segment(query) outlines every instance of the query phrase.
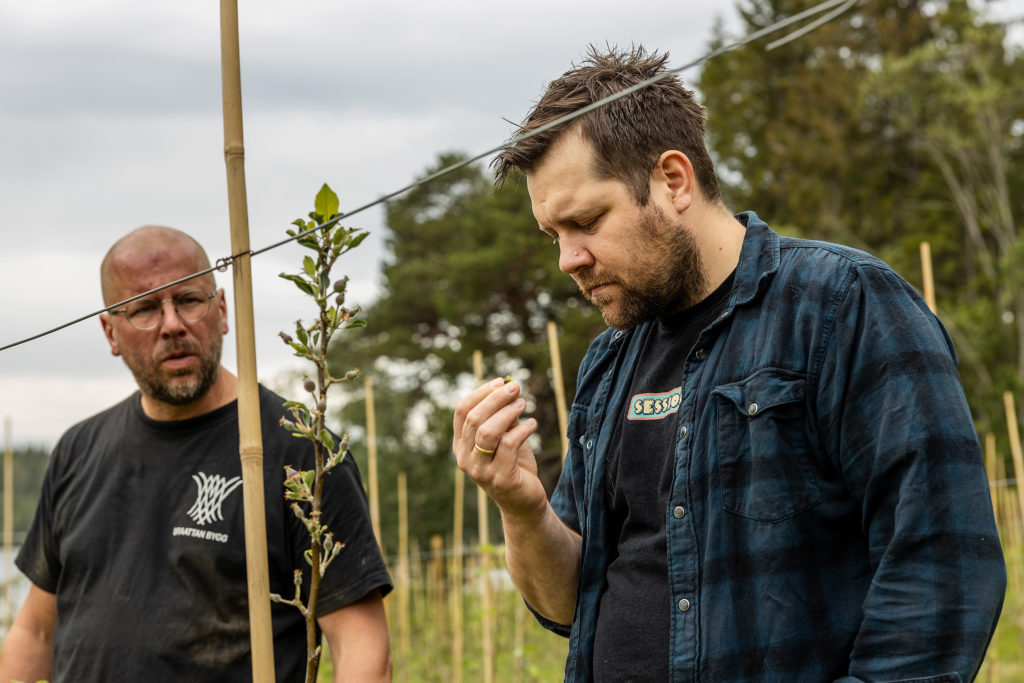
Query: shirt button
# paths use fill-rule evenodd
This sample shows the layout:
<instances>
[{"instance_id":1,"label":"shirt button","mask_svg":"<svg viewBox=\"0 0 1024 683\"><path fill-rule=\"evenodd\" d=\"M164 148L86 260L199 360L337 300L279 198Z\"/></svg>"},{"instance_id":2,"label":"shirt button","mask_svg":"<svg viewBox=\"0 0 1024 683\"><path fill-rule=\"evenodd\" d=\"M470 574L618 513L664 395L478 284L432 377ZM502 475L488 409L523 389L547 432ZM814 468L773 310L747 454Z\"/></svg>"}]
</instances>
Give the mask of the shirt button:
<instances>
[{"instance_id":1,"label":"shirt button","mask_svg":"<svg viewBox=\"0 0 1024 683\"><path fill-rule=\"evenodd\" d=\"M680 438L685 438L687 434L688 431L686 426L685 425L681 427L680 432Z\"/></svg>"},{"instance_id":2,"label":"shirt button","mask_svg":"<svg viewBox=\"0 0 1024 683\"><path fill-rule=\"evenodd\" d=\"M673 516L677 519L682 519L685 514L685 510L683 506L676 506L673 510Z\"/></svg>"},{"instance_id":3,"label":"shirt button","mask_svg":"<svg viewBox=\"0 0 1024 683\"><path fill-rule=\"evenodd\" d=\"M748 414L752 416L756 414L758 411L758 405L755 403L751 403L748 407Z\"/></svg>"},{"instance_id":4,"label":"shirt button","mask_svg":"<svg viewBox=\"0 0 1024 683\"><path fill-rule=\"evenodd\" d=\"M678 609L683 612L689 611L691 605L688 599L682 598L678 603Z\"/></svg>"},{"instance_id":5,"label":"shirt button","mask_svg":"<svg viewBox=\"0 0 1024 683\"><path fill-rule=\"evenodd\" d=\"M581 435L579 439L579 443L582 447L584 445L585 435Z\"/></svg>"},{"instance_id":6,"label":"shirt button","mask_svg":"<svg viewBox=\"0 0 1024 683\"><path fill-rule=\"evenodd\" d=\"M706 357L706 352L704 348L701 348L696 351L695 356L697 360L704 360Z\"/></svg>"},{"instance_id":7,"label":"shirt button","mask_svg":"<svg viewBox=\"0 0 1024 683\"><path fill-rule=\"evenodd\" d=\"M586 448L589 450L592 448L593 444L592 440L588 440L586 444Z\"/></svg>"}]
</instances>

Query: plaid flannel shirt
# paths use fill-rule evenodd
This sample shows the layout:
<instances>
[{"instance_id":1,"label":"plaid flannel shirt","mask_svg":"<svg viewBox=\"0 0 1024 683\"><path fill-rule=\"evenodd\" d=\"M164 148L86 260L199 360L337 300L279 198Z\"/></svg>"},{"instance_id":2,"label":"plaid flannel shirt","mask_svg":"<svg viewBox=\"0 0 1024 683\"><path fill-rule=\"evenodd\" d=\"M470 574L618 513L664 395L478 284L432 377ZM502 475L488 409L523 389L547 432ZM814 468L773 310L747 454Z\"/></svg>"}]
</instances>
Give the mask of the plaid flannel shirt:
<instances>
[{"instance_id":1,"label":"plaid flannel shirt","mask_svg":"<svg viewBox=\"0 0 1024 683\"><path fill-rule=\"evenodd\" d=\"M683 397L669 504L666 510L671 624L669 659L672 681L961 681L975 676L997 621L1005 591L1006 575L978 440L959 380L952 340L915 291L888 266L865 253L831 244L780 237L749 211L736 217L748 227L728 305L722 315L704 330L679 369ZM571 626L539 621L570 639L566 681L590 680L597 612L606 568L615 552L605 537L605 450L625 406L632 373L650 325L624 331L608 330L595 340L582 363L569 426L570 450L551 505L566 524L582 534L583 546L576 611Z\"/></svg>"}]
</instances>

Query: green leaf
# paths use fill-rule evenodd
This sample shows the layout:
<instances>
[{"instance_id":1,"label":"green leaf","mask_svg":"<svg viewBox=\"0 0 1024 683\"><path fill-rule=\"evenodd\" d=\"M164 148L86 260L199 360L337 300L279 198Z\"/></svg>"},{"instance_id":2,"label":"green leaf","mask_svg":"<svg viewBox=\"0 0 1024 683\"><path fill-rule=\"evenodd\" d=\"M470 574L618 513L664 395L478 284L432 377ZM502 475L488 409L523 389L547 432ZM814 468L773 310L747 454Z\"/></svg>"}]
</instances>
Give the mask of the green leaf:
<instances>
[{"instance_id":1,"label":"green leaf","mask_svg":"<svg viewBox=\"0 0 1024 683\"><path fill-rule=\"evenodd\" d=\"M316 211L324 217L321 223L329 219L337 214L339 209L339 200L337 196L325 182L316 196L315 203Z\"/></svg>"},{"instance_id":2,"label":"green leaf","mask_svg":"<svg viewBox=\"0 0 1024 683\"><path fill-rule=\"evenodd\" d=\"M320 439L325 445L329 450L333 451L334 447L334 441L330 433L327 429L322 429L320 432Z\"/></svg>"},{"instance_id":3,"label":"green leaf","mask_svg":"<svg viewBox=\"0 0 1024 683\"><path fill-rule=\"evenodd\" d=\"M364 319L354 319L349 322L345 327L345 329L363 328L367 326L367 321Z\"/></svg>"},{"instance_id":4,"label":"green leaf","mask_svg":"<svg viewBox=\"0 0 1024 683\"><path fill-rule=\"evenodd\" d=\"M278 277L291 281L301 290L307 294L316 297L315 287L310 283L298 275L282 273Z\"/></svg>"},{"instance_id":5,"label":"green leaf","mask_svg":"<svg viewBox=\"0 0 1024 683\"><path fill-rule=\"evenodd\" d=\"M316 262L308 255L303 258L303 268L307 275L312 278L315 277L316 271Z\"/></svg>"},{"instance_id":6,"label":"green leaf","mask_svg":"<svg viewBox=\"0 0 1024 683\"><path fill-rule=\"evenodd\" d=\"M351 238L348 243L347 248L349 249L353 249L359 246L369 235L369 232L363 231L356 235Z\"/></svg>"},{"instance_id":7,"label":"green leaf","mask_svg":"<svg viewBox=\"0 0 1024 683\"><path fill-rule=\"evenodd\" d=\"M307 471L303 471L302 474L303 479L307 487L312 491L315 481L315 470L309 470Z\"/></svg>"}]
</instances>

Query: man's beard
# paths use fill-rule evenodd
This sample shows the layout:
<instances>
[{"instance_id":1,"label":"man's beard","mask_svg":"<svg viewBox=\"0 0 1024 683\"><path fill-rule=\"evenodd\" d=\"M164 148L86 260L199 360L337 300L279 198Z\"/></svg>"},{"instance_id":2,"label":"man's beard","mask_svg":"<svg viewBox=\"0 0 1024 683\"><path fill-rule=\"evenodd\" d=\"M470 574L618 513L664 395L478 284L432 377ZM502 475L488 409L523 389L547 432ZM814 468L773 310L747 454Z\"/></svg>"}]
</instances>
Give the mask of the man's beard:
<instances>
[{"instance_id":1,"label":"man's beard","mask_svg":"<svg viewBox=\"0 0 1024 683\"><path fill-rule=\"evenodd\" d=\"M619 329L627 329L648 321L692 307L707 295L707 278L705 266L693 235L681 223L673 223L660 208L652 204L643 208L637 232L638 238L633 244L623 246L632 250L636 259L623 272L594 274L589 271L578 273L575 278L584 296L599 308L607 325ZM609 274L618 291L608 296L590 296L589 291L594 285L607 282ZM612 305L615 298L619 299L617 309Z\"/></svg>"},{"instance_id":2,"label":"man's beard","mask_svg":"<svg viewBox=\"0 0 1024 683\"><path fill-rule=\"evenodd\" d=\"M143 394L155 400L169 405L180 406L188 405L201 399L209 392L218 377L222 345L221 337L214 336L205 355L198 344L191 342L172 343L164 352L185 352L195 355L199 362L199 371L185 382L171 382L161 377L151 365L140 363L135 359L124 358Z\"/></svg>"}]
</instances>

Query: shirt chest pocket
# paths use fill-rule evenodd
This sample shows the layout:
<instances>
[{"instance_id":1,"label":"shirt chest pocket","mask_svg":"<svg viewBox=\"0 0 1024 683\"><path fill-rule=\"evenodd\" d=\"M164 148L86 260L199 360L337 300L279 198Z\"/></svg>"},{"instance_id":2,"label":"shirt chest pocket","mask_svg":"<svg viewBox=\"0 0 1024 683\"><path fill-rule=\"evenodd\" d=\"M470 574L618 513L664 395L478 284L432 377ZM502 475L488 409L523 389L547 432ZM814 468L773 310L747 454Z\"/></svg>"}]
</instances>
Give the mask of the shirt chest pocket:
<instances>
[{"instance_id":1,"label":"shirt chest pocket","mask_svg":"<svg viewBox=\"0 0 1024 683\"><path fill-rule=\"evenodd\" d=\"M723 506L726 511L763 522L780 522L819 503L822 498L810 472L809 455L804 425L805 409L805 380L801 375L776 369L764 369L741 381L717 387L713 390L717 413L717 452Z\"/></svg>"}]
</instances>

